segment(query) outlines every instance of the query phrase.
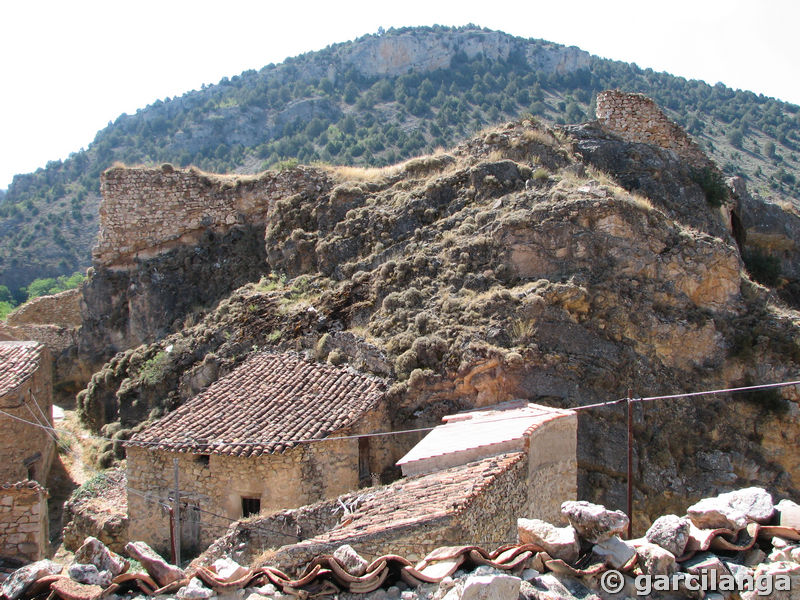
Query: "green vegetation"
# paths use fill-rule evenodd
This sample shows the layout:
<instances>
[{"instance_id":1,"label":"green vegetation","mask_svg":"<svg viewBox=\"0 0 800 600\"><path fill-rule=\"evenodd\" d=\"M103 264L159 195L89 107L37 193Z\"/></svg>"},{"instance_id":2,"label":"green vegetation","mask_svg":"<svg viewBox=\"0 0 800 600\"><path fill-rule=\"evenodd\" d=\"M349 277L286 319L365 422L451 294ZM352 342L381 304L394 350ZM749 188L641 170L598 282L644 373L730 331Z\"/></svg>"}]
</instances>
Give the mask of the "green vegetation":
<instances>
[{"instance_id":1,"label":"green vegetation","mask_svg":"<svg viewBox=\"0 0 800 600\"><path fill-rule=\"evenodd\" d=\"M5 320L10 312L12 312L16 308L11 302L5 301L0 301L0 320Z\"/></svg>"},{"instance_id":2,"label":"green vegetation","mask_svg":"<svg viewBox=\"0 0 800 600\"><path fill-rule=\"evenodd\" d=\"M743 253L742 257L748 272L754 280L764 285L771 287L775 287L778 283L781 271L780 259L755 248L747 250Z\"/></svg>"},{"instance_id":3,"label":"green vegetation","mask_svg":"<svg viewBox=\"0 0 800 600\"><path fill-rule=\"evenodd\" d=\"M26 287L27 300L46 295L51 295L79 287L86 279L85 273L76 272L69 276L60 276L56 278L40 278L33 281Z\"/></svg>"},{"instance_id":4,"label":"green vegetation","mask_svg":"<svg viewBox=\"0 0 800 600\"><path fill-rule=\"evenodd\" d=\"M704 192L707 200L710 205L714 207L720 206L728 199L728 190L721 173L708 167L706 167L701 170L695 171L692 175L693 180L700 185Z\"/></svg>"},{"instance_id":5,"label":"green vegetation","mask_svg":"<svg viewBox=\"0 0 800 600\"><path fill-rule=\"evenodd\" d=\"M139 375L142 382L147 385L153 386L160 382L169 366L170 362L169 355L164 351L159 351L156 355L145 361L141 368Z\"/></svg>"},{"instance_id":6,"label":"green vegetation","mask_svg":"<svg viewBox=\"0 0 800 600\"><path fill-rule=\"evenodd\" d=\"M86 279L86 276L78 271L69 276L60 276L56 278L45 278L35 279L25 288L18 289L16 294L12 293L6 285L0 285L0 320L5 320L9 313L18 307L19 304L30 300L41 296L54 294L79 287ZM22 302L17 299L21 297Z\"/></svg>"},{"instance_id":7,"label":"green vegetation","mask_svg":"<svg viewBox=\"0 0 800 600\"><path fill-rule=\"evenodd\" d=\"M73 503L82 500L97 497L106 489L111 485L112 481L106 472L99 472L85 482L79 487L73 491L69 501Z\"/></svg>"},{"instance_id":8,"label":"green vegetation","mask_svg":"<svg viewBox=\"0 0 800 600\"><path fill-rule=\"evenodd\" d=\"M546 42L509 37L513 49L505 60L455 53L448 68L425 73L412 72L390 77L368 77L352 66L340 66L335 78L328 79L328 65L349 65L347 58L357 46L374 38L367 36L232 77L172 99L159 100L132 115L123 114L98 133L90 146L32 173L17 176L0 203L0 281L16 292L36 276L54 277L87 266L97 230L99 175L115 162L156 166L168 162L181 167L193 165L213 173L286 167L317 162L380 167L457 143L490 124L530 114L559 123L583 121L593 115L595 93L613 87L648 94L691 132L728 174L740 174L751 180L751 188L782 200L800 196L800 182L793 173L800 165L800 113L798 107L756 94L690 80L620 62L591 57L587 67L569 73L533 69L524 57L544 55L553 49ZM454 29L438 27L392 29L380 35L445 36L454 32L466 39L482 31L472 26ZM708 201L719 201L713 192Z\"/></svg>"}]
</instances>

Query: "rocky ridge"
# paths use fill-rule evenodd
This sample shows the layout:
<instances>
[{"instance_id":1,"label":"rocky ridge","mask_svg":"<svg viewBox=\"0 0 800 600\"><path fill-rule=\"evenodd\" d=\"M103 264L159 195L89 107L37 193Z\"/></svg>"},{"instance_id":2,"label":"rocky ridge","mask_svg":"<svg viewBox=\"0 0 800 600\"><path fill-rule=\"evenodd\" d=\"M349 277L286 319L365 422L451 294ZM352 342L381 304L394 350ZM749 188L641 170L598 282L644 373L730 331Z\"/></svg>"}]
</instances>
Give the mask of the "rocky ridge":
<instances>
[{"instance_id":1,"label":"rocky ridge","mask_svg":"<svg viewBox=\"0 0 800 600\"><path fill-rule=\"evenodd\" d=\"M253 348L283 348L395 378L396 428L435 425L444 414L515 398L566 407L624 397L630 387L638 394L687 391L793 378L800 358L797 313L777 303L770 291L746 277L731 217L736 205L712 206L690 163L665 148L623 140L596 123L550 130L530 120L492 130L445 153L416 159L391 169L334 171L332 188L310 196L294 195L277 200L265 226L267 275L240 288L222 301L170 317L181 329L156 342L119 353L94 376L78 403L87 424L120 441L231 370ZM643 521L724 487L768 483L773 492L792 493L797 487L795 442L800 434L796 392L790 389L694 402L652 403L635 414L635 499ZM620 411L585 413L579 422L580 497L617 507L624 505L624 422ZM101 459L107 464L122 456L121 443L109 443ZM208 272L201 285L213 285L220 274Z\"/></svg>"}]
</instances>

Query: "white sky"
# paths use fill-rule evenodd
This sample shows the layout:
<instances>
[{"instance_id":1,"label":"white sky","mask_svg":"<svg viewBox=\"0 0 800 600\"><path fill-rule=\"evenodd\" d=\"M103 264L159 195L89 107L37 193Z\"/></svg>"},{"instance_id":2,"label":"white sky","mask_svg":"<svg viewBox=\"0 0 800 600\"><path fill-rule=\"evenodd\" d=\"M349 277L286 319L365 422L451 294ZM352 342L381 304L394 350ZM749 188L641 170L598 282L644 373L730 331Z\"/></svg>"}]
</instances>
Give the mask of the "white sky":
<instances>
[{"instance_id":1,"label":"white sky","mask_svg":"<svg viewBox=\"0 0 800 600\"><path fill-rule=\"evenodd\" d=\"M98 130L124 112L132 113L159 98L171 97L269 63L377 31L379 26L474 24L524 37L538 38L579 47L595 55L635 63L642 67L740 88L800 104L800 78L797 28L800 21L800 3L795 0L710 1L540 0L488 0L325 1L222 1L144 0L117 2L9 0L0 6L0 188L6 188L14 173L26 173L89 145Z\"/></svg>"}]
</instances>

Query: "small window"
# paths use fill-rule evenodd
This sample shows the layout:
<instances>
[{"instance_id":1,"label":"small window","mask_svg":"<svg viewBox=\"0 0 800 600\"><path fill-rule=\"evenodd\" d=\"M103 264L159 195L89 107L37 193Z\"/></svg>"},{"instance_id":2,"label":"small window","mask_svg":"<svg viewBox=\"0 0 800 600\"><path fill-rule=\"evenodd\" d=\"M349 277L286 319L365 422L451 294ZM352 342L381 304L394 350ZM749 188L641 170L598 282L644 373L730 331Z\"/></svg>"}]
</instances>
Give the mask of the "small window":
<instances>
[{"instance_id":1,"label":"small window","mask_svg":"<svg viewBox=\"0 0 800 600\"><path fill-rule=\"evenodd\" d=\"M205 454L201 454L196 456L195 461L199 464L203 465L204 466L208 466L210 461L210 455Z\"/></svg>"},{"instance_id":2,"label":"small window","mask_svg":"<svg viewBox=\"0 0 800 600\"><path fill-rule=\"evenodd\" d=\"M242 518L246 518L250 516L257 515L260 513L260 498L254 498L242 497Z\"/></svg>"},{"instance_id":3,"label":"small window","mask_svg":"<svg viewBox=\"0 0 800 600\"><path fill-rule=\"evenodd\" d=\"M27 469L27 479L32 481L36 479L35 467L30 465Z\"/></svg>"}]
</instances>

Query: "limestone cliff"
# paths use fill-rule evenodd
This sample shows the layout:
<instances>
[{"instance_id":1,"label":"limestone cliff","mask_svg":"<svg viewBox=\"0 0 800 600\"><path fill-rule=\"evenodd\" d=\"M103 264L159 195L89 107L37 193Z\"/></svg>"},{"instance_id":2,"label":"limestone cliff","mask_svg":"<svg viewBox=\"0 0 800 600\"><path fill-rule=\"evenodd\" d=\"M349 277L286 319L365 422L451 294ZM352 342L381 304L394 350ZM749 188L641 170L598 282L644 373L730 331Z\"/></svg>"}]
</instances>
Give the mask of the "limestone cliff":
<instances>
[{"instance_id":1,"label":"limestone cliff","mask_svg":"<svg viewBox=\"0 0 800 600\"><path fill-rule=\"evenodd\" d=\"M322 360L341 362L394 378L395 428L433 425L446 413L520 397L555 406L577 406L626 396L670 393L796 378L800 361L800 316L746 276L741 257L741 190L715 207L706 179L698 178L698 168L714 168L668 146L622 138L613 128L596 123L553 131L528 120L499 127L444 154L416 159L389 170L307 170L284 176L327 183L311 191L261 198L266 262L247 273L254 280L157 343L120 353L96 374L79 400L84 419L96 429L124 440L146 420L163 414L229 370L254 348L277 347L304 350ZM636 504L642 521L722 488L760 483L782 493L798 494L800 423L796 391L649 403L636 409ZM624 505L624 412L611 408L581 414L579 425L579 496L615 507ZM124 273L127 287L151 263L144 261ZM193 246L177 246L146 261L165 260ZM190 281L205 286L217 276L211 269ZM112 461L120 445L108 444L103 460ZM140 289L160 290L153 276ZM174 284L174 293L197 293Z\"/></svg>"}]
</instances>

